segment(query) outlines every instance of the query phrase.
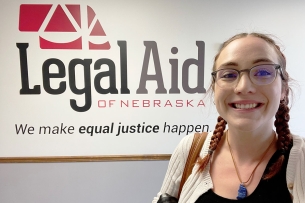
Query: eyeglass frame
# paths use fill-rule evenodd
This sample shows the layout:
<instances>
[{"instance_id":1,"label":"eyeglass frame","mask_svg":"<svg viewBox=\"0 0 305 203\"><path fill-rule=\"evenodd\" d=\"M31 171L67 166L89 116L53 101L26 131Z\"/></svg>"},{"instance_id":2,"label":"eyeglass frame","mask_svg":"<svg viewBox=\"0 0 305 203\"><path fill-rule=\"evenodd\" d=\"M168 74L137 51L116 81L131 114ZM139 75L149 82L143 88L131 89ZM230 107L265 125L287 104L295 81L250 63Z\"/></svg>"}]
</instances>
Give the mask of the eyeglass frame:
<instances>
[{"instance_id":1,"label":"eyeglass frame","mask_svg":"<svg viewBox=\"0 0 305 203\"><path fill-rule=\"evenodd\" d=\"M258 66L265 65L274 65L272 66L276 69L274 70L279 70L280 71L280 75L282 80L285 81L285 78L284 78L281 66L278 64L259 64L254 66L249 69L245 69L239 70L232 68L227 68L230 70L234 70L238 72L238 79L237 77L238 81L240 78L240 74L243 72L248 72L248 74L250 81L254 84L255 84L251 79L250 75L250 71L254 68ZM211 73L213 80L214 83L218 83L216 82L216 78L217 72L218 72L222 70L226 70L226 68L222 68L224 69L221 69L214 71ZM274 79L271 83L268 84L270 84L274 81L277 76L277 71L276 71L276 75ZM258 84L257 84L255 85L260 85ZM266 85L268 85L267 83Z\"/></svg>"}]
</instances>

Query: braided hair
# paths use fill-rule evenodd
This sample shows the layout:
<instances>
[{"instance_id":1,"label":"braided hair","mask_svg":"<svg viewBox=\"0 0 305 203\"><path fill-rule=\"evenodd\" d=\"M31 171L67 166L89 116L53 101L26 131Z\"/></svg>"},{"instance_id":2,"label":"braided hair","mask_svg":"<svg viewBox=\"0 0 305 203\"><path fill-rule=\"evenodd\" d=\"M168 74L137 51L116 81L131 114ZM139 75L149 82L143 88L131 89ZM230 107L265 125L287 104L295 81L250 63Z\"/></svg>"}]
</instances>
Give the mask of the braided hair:
<instances>
[{"instance_id":1,"label":"braided hair","mask_svg":"<svg viewBox=\"0 0 305 203\"><path fill-rule=\"evenodd\" d=\"M200 158L198 162L199 166L198 171L203 171L209 162L211 157L213 153L216 149L224 133L224 131L226 127L227 122L220 116L219 116L217 120L218 121L215 127L215 129L213 133L213 135L210 142L208 154L203 158L202 159Z\"/></svg>"},{"instance_id":2,"label":"braided hair","mask_svg":"<svg viewBox=\"0 0 305 203\"><path fill-rule=\"evenodd\" d=\"M276 131L278 135L277 145L277 149L280 153L280 155L276 162L271 165L268 170L268 173L264 175L263 179L268 179L272 177L277 174L280 170L285 159L284 154L289 150L289 146L291 142L292 139L291 134L289 128L288 122L290 118L289 113L289 107L286 105L284 100L281 100L278 111L277 112L275 116L276 120L275 120L274 124L276 128Z\"/></svg>"}]
</instances>

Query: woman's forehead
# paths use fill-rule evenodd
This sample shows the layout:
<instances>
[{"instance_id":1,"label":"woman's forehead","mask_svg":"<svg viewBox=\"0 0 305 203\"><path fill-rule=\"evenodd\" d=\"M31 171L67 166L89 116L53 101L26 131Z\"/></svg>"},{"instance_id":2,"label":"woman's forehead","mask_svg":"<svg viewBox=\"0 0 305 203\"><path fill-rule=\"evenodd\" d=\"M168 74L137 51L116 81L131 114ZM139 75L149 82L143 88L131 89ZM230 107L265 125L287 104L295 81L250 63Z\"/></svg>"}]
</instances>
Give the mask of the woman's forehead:
<instances>
[{"instance_id":1,"label":"woman's forehead","mask_svg":"<svg viewBox=\"0 0 305 203\"><path fill-rule=\"evenodd\" d=\"M244 66L258 63L262 62L273 63L278 63L278 56L273 46L264 40L260 38L252 36L248 36L243 38L237 39L228 44L220 53L218 58L215 64L216 68L227 65Z\"/></svg>"}]
</instances>

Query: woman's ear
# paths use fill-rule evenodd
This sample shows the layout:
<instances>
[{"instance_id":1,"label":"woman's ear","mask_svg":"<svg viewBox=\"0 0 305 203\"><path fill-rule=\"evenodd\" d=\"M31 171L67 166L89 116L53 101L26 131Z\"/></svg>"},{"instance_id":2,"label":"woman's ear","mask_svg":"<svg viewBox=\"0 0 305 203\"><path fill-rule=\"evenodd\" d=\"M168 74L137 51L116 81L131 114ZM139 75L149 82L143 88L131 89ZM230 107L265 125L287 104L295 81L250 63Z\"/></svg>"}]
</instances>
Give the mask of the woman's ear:
<instances>
[{"instance_id":1,"label":"woman's ear","mask_svg":"<svg viewBox=\"0 0 305 203\"><path fill-rule=\"evenodd\" d=\"M282 83L282 89L281 96L280 100L285 100L286 98L286 96L288 96L289 87L288 89L287 84L285 86L285 82L283 85Z\"/></svg>"},{"instance_id":2,"label":"woman's ear","mask_svg":"<svg viewBox=\"0 0 305 203\"><path fill-rule=\"evenodd\" d=\"M285 96L284 92L282 92L281 97L282 98L279 100L282 100L280 101L285 100Z\"/></svg>"},{"instance_id":3,"label":"woman's ear","mask_svg":"<svg viewBox=\"0 0 305 203\"><path fill-rule=\"evenodd\" d=\"M286 99L289 99L285 97L288 97L288 91L286 90L290 90L285 88L282 90L280 101L283 101L287 106L288 102L288 100Z\"/></svg>"}]
</instances>

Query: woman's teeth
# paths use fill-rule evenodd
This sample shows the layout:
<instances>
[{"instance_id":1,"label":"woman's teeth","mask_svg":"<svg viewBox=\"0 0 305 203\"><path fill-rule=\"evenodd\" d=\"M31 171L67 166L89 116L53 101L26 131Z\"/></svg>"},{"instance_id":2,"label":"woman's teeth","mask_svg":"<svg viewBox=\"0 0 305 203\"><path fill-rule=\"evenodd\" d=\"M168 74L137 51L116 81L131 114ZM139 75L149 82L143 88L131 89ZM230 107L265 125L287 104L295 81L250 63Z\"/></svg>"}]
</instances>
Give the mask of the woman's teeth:
<instances>
[{"instance_id":1,"label":"woman's teeth","mask_svg":"<svg viewBox=\"0 0 305 203\"><path fill-rule=\"evenodd\" d=\"M248 109L255 108L259 105L256 103L252 103L254 104L234 104L234 107L238 109Z\"/></svg>"}]
</instances>

